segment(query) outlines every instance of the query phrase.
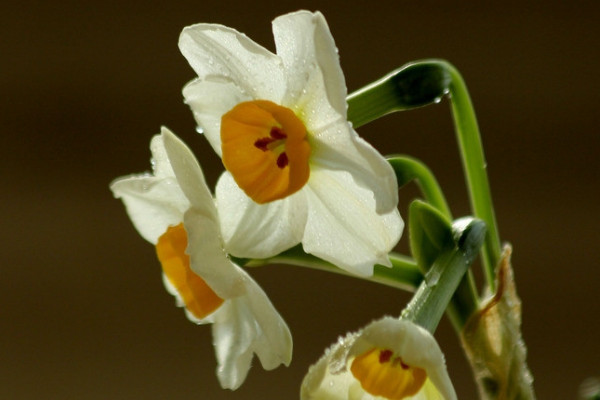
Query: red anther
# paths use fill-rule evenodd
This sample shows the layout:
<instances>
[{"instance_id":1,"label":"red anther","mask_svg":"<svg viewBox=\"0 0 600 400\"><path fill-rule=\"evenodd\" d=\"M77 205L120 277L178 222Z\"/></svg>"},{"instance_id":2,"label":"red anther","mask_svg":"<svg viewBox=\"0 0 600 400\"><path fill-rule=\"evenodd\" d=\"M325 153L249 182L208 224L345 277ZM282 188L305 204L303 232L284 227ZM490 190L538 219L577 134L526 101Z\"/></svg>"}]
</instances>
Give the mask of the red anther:
<instances>
[{"instance_id":1,"label":"red anther","mask_svg":"<svg viewBox=\"0 0 600 400\"><path fill-rule=\"evenodd\" d=\"M277 166L281 169L282 169L288 165L289 161L286 153L284 152L283 152L278 156L277 161Z\"/></svg>"},{"instance_id":2,"label":"red anther","mask_svg":"<svg viewBox=\"0 0 600 400\"><path fill-rule=\"evenodd\" d=\"M380 352L379 359L379 363L382 364L390 361L391 358L393 354L394 353L390 350L383 350Z\"/></svg>"},{"instance_id":3,"label":"red anther","mask_svg":"<svg viewBox=\"0 0 600 400\"><path fill-rule=\"evenodd\" d=\"M273 142L277 140L276 139L268 137L264 137L264 138L257 139L254 144L254 146L263 151L266 151L270 149L268 149L268 145Z\"/></svg>"},{"instance_id":4,"label":"red anther","mask_svg":"<svg viewBox=\"0 0 600 400\"><path fill-rule=\"evenodd\" d=\"M279 140L287 138L287 134L280 128L276 126L275 126L271 128L270 132L270 136L274 139Z\"/></svg>"}]
</instances>

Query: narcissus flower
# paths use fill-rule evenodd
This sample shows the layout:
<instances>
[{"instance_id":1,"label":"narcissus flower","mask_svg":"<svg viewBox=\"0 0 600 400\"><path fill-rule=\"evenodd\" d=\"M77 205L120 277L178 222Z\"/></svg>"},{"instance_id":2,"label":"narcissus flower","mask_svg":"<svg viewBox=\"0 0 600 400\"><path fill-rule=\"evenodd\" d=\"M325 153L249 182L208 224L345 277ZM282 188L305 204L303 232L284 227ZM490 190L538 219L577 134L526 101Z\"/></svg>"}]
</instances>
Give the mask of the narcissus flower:
<instances>
[{"instance_id":1,"label":"narcissus flower","mask_svg":"<svg viewBox=\"0 0 600 400\"><path fill-rule=\"evenodd\" d=\"M444 357L436 341L428 331L408 321L386 317L370 324L361 331L346 336L333 345L317 363L311 367L302 384L301 395L302 400L364 400L387 399L393 400L408 399L433 399L456 400L456 395L446 370Z\"/></svg>"},{"instance_id":2,"label":"narcissus flower","mask_svg":"<svg viewBox=\"0 0 600 400\"><path fill-rule=\"evenodd\" d=\"M375 149L359 137L346 118L346 88L335 44L322 14L302 11L279 17L272 22L277 54L272 53L231 28L212 24L199 24L184 28L178 45L198 77L184 88L183 93L208 141L221 157L227 170L217 184L216 192L219 214L223 222L223 237L231 254L241 257L264 258L273 256L301 242L304 250L358 275L371 275L374 264L391 265L387 256L399 239L404 224L397 211L397 182L392 168Z\"/></svg>"},{"instance_id":3,"label":"narcissus flower","mask_svg":"<svg viewBox=\"0 0 600 400\"><path fill-rule=\"evenodd\" d=\"M162 265L164 282L167 290L175 296L179 305L184 307L189 319L197 323L212 323L214 343L218 365L217 374L223 388L235 389L243 383L255 352L265 369L272 369L283 363L287 366L291 359L292 344L290 331L261 288L241 268L230 261L222 244L219 221L213 198L205 182L201 168L191 152L174 134L163 127L162 134L154 137L151 144L154 174L134 175L118 179L110 185L115 196L123 200L133 224L144 238L155 245L158 257Z\"/></svg>"}]
</instances>

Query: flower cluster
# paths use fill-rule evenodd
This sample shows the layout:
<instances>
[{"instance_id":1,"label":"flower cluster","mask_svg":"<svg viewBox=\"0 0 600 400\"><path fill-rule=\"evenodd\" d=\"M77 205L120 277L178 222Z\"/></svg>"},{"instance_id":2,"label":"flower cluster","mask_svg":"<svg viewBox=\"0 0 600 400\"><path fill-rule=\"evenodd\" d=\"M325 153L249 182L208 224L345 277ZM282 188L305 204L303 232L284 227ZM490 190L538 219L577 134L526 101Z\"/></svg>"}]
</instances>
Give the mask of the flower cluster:
<instances>
[{"instance_id":1,"label":"flower cluster","mask_svg":"<svg viewBox=\"0 0 600 400\"><path fill-rule=\"evenodd\" d=\"M302 11L279 17L272 22L277 54L273 54L234 29L212 24L199 24L184 28L178 45L198 77L184 87L184 96L201 130L226 167L213 193L206 185L201 167L189 148L166 128L151 140L153 172L119 178L110 185L114 195L122 200L133 223L143 238L154 245L162 268L164 284L192 322L212 324L220 385L233 390L240 386L247 375L254 353L266 370L291 363L292 341L289 329L262 289L233 259L269 259L301 243L303 251L357 276L371 277L375 265L391 266L388 254L398 242L404 226L397 209L397 179L391 166L372 146L359 137L346 118L346 87L333 38L322 14ZM386 318L340 341L310 371L301 390L304 399L439 398L423 397L423 393L436 393L446 399L456 399L440 351L430 333L405 320Z\"/></svg>"}]
</instances>

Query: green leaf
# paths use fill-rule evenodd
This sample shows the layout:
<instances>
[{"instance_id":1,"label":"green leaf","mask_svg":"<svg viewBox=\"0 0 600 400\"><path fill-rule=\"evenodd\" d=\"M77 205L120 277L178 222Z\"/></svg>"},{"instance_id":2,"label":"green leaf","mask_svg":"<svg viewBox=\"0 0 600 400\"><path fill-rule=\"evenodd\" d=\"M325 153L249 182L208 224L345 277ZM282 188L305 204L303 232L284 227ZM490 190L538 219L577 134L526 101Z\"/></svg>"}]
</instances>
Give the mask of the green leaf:
<instances>
[{"instance_id":1,"label":"green leaf","mask_svg":"<svg viewBox=\"0 0 600 400\"><path fill-rule=\"evenodd\" d=\"M409 229L410 245L413 256L417 262L418 266L424 271L428 271L433 263L444 250L455 247L455 242L454 235L451 223L441 212L429 204L419 200L414 200L409 207Z\"/></svg>"}]
</instances>

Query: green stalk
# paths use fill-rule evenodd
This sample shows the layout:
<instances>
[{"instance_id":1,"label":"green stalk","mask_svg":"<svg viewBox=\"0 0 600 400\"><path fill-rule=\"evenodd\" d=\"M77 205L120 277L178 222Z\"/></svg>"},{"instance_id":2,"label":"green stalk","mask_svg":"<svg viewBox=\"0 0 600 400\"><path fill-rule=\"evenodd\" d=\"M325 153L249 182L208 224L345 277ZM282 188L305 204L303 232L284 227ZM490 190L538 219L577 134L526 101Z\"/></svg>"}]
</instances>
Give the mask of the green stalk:
<instances>
[{"instance_id":1,"label":"green stalk","mask_svg":"<svg viewBox=\"0 0 600 400\"><path fill-rule=\"evenodd\" d=\"M452 79L449 89L449 95L456 133L458 141L472 209L475 216L481 219L486 223L488 230L482 252L483 266L487 283L491 290L495 291L494 271L500 259L501 247L499 236L486 169L487 165L485 159L481 138L473 106L464 81L459 72L449 63L441 61L439 63L448 71Z\"/></svg>"},{"instance_id":2,"label":"green stalk","mask_svg":"<svg viewBox=\"0 0 600 400\"><path fill-rule=\"evenodd\" d=\"M423 194L427 202L439 210L448 220L452 220L452 216L445 197L437 180L429 168L418 159L406 156L397 156L395 155L386 157L396 174L400 188L409 182L414 180Z\"/></svg>"},{"instance_id":3,"label":"green stalk","mask_svg":"<svg viewBox=\"0 0 600 400\"><path fill-rule=\"evenodd\" d=\"M410 320L423 327L433 334L446 309L454 327L460 332L470 314L449 304L465 274L479 251L484 240L486 228L482 221L470 218L456 220L453 225L456 246L441 253L433 264L410 302L402 313L402 318Z\"/></svg>"},{"instance_id":4,"label":"green stalk","mask_svg":"<svg viewBox=\"0 0 600 400\"><path fill-rule=\"evenodd\" d=\"M374 272L372 276L361 276L353 274L315 256L305 253L300 244L276 256L265 259L247 259L231 258L236 264L246 267L256 267L271 264L284 264L305 267L339 274L382 284L399 289L411 291L415 291L423 279L423 276L414 260L405 256L393 253L388 256L392 264L392 268L381 265L374 265Z\"/></svg>"},{"instance_id":5,"label":"green stalk","mask_svg":"<svg viewBox=\"0 0 600 400\"><path fill-rule=\"evenodd\" d=\"M451 212L449 208L442 190L430 169L421 161L411 157L403 156L392 156L387 158L396 174L398 181L400 187L409 182L414 180L423 194L426 201L438 210L449 220L453 219ZM454 297L448 310L449 317L457 328L462 327L466 321L467 317L478 308L478 294L473 274L471 270L469 269L456 290Z\"/></svg>"}]
</instances>

